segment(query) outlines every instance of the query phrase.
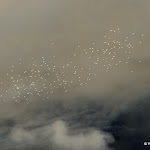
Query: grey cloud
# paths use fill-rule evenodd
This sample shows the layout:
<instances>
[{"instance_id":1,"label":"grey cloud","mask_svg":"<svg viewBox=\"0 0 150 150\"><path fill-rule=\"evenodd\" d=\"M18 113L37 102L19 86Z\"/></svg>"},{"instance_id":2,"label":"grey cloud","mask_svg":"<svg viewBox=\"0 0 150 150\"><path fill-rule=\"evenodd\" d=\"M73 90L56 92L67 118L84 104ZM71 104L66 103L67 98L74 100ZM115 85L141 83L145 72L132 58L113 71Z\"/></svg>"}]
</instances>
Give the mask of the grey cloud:
<instances>
[{"instance_id":1,"label":"grey cloud","mask_svg":"<svg viewBox=\"0 0 150 150\"><path fill-rule=\"evenodd\" d=\"M50 125L45 127L34 129L30 131L29 131L19 128L12 129L12 131L10 135L11 140L16 144L24 147L26 145L34 145L35 142L40 144L42 138L43 139L47 139L47 140L49 143L48 144L57 149L74 150L97 150L101 149L102 150L106 150L110 149L108 146L108 144L112 143L114 141L112 137L112 136L107 133L102 132L97 130L93 130L85 132L86 133L71 134L71 130L66 126L65 122L61 121L57 121Z\"/></svg>"}]
</instances>

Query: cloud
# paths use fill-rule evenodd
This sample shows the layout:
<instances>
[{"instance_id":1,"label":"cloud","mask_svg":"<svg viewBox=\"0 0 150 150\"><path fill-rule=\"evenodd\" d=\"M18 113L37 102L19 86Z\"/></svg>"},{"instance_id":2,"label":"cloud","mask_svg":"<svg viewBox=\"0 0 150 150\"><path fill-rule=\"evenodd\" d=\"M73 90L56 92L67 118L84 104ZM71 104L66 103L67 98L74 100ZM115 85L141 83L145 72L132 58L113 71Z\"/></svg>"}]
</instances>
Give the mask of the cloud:
<instances>
[{"instance_id":1,"label":"cloud","mask_svg":"<svg viewBox=\"0 0 150 150\"><path fill-rule=\"evenodd\" d=\"M113 137L102 130L110 127L111 121L115 119L120 113L129 110L135 103L142 102L149 95L150 83L150 64L149 39L150 35L149 28L150 24L149 13L149 5L150 1L144 0L130 0L126 1L116 0L101 0L97 1L85 0L79 1L63 0L52 0L12 1L1 0L0 3L1 12L0 19L1 24L0 29L1 33L0 38L0 71L1 69L0 77L5 83L3 87L0 86L1 93L5 96L7 103L3 102L4 99L0 98L2 102L0 106L0 144L2 149L6 150L13 149L17 145L19 150L32 148L37 150L41 148L42 150L53 149L55 150L64 148L70 150L97 150L109 149L108 144L113 142ZM35 57L39 62L41 56L49 56L56 55L56 62L60 65L66 63L68 58L71 58L74 48L79 45L84 49L91 46L89 43L95 42L96 48L101 49L105 47L103 43L104 28L120 27L121 32L125 34L120 35L120 41L126 33L134 32L140 34L144 32L143 45L135 48L135 52L131 57L129 65L121 64L117 67L113 67L107 74L101 64L95 69L96 76L92 80L88 82L88 86L81 87L76 85L69 88L72 91L66 97L58 90L55 96L51 96L46 101L42 101L41 98L34 96L29 97L29 106L22 100L24 92L20 96L19 103L15 103L12 99L14 83L7 79L6 73L12 64L18 65L18 58L22 57L23 63L22 67L15 68L14 76L17 77L24 68L31 70L31 57ZM80 66L88 67L89 61L81 54L74 62ZM121 59L126 62L125 56L127 56L123 54L116 59ZM44 76L45 70L41 70L41 76ZM70 77L68 71L66 77L69 81ZM41 90L42 81L37 87ZM47 81L54 81L53 76ZM135 41L141 40L137 35ZM130 73L131 69L133 69L134 73ZM102 59L107 57L101 56ZM51 44L52 40L55 44ZM85 77L84 73L81 77ZM94 55L95 58L99 55ZM26 77L23 74L22 78ZM142 61L140 64L138 60ZM59 121L63 119L66 121Z\"/></svg>"},{"instance_id":2,"label":"cloud","mask_svg":"<svg viewBox=\"0 0 150 150\"><path fill-rule=\"evenodd\" d=\"M61 149L62 148L70 150L97 150L102 149L100 150L105 150L109 149L108 146L108 142L109 144L113 142L113 138L107 133L101 132L97 130L89 132L88 134L88 132L85 134L69 135L69 131L64 122L60 122L56 122L53 126L54 133L53 140L56 145L57 146Z\"/></svg>"},{"instance_id":3,"label":"cloud","mask_svg":"<svg viewBox=\"0 0 150 150\"><path fill-rule=\"evenodd\" d=\"M34 137L35 139L34 134L33 136L31 132L27 132L27 131L21 128L15 128L13 129L12 129L10 137L16 144L24 145L27 144L32 144L34 141Z\"/></svg>"},{"instance_id":4,"label":"cloud","mask_svg":"<svg viewBox=\"0 0 150 150\"><path fill-rule=\"evenodd\" d=\"M29 146L36 144L42 144L43 141L40 140L44 139L47 139L49 145L58 150L104 150L108 150L111 148L107 145L115 141L114 140L113 138L110 134L94 129L89 129L85 132L79 131L76 133L75 134L75 130L71 130L66 124L64 121L59 120L50 125L31 130L31 131L25 129L19 128L14 128L11 133L10 136L11 142L12 140L14 144L20 146L20 148L23 148L28 145Z\"/></svg>"}]
</instances>

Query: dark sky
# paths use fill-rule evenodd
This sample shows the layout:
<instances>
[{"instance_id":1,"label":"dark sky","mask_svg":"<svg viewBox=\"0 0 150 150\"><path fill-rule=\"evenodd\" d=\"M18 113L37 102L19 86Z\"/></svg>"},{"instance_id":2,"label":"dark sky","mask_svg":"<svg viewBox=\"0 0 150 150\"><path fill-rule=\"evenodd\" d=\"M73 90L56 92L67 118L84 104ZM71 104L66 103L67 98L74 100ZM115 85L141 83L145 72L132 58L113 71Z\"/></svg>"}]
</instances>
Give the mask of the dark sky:
<instances>
[{"instance_id":1,"label":"dark sky","mask_svg":"<svg viewBox=\"0 0 150 150\"><path fill-rule=\"evenodd\" d=\"M145 149L149 146L143 146L144 141L150 141L149 101L150 87L150 59L149 44L150 32L149 28L150 24L150 12L149 8L150 4L150 0L41 0L12 0L1 0L0 3L0 67L1 71L0 76L0 149L5 150L110 150L108 149L121 150ZM73 84L65 85L69 88L64 90L64 87L54 90L54 94L49 93L51 89L47 88L47 84L53 83L54 89L57 77L65 84L65 80L68 82L73 81ZM110 54L104 55L103 49L107 50L110 45L114 46L114 41L120 42L123 47L120 46L119 51L114 48ZM31 90L30 84L34 84L30 77L37 68L39 79L34 89ZM125 39L129 39L129 44L134 45L131 56L126 54L131 52L127 48ZM56 68L53 72L49 71L41 65L41 59L47 65ZM86 86L80 86L89 78L89 74L93 74ZM98 58L99 56L100 61L96 67L93 63ZM105 35L111 41L105 45ZM25 90L31 96L25 99ZM42 90L40 97L36 95L38 90ZM39 64L34 71L32 64ZM88 52L88 57L84 54L84 50ZM113 54L115 61L111 61ZM64 68L64 77L61 73ZM52 76L54 71L56 76ZM23 87L24 91L19 91ZM78 56L73 57L74 53ZM19 60L22 61L20 66ZM50 57L50 61L46 60ZM23 73L27 70L27 74ZM78 76L75 75L77 71Z\"/></svg>"}]
</instances>

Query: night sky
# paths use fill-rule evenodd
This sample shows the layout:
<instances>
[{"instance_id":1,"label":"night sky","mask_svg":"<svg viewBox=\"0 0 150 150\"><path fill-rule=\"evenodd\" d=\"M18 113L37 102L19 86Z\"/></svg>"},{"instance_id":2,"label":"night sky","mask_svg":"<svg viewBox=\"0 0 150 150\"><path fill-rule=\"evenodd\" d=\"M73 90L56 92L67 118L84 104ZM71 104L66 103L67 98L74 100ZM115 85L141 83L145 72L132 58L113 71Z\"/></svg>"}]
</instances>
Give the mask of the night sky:
<instances>
[{"instance_id":1,"label":"night sky","mask_svg":"<svg viewBox=\"0 0 150 150\"><path fill-rule=\"evenodd\" d=\"M150 57L149 46L150 32L149 28L150 24L150 1L146 0L41 0L12 0L1 0L0 3L0 70L0 150L135 150L145 150L150 148L150 146L144 144L144 142L150 142L150 119L149 115L150 109Z\"/></svg>"}]
</instances>

